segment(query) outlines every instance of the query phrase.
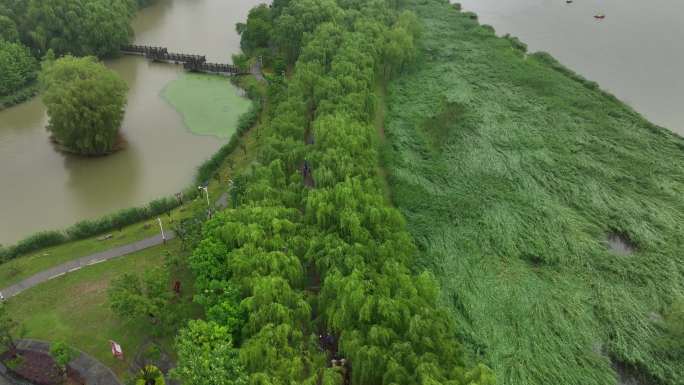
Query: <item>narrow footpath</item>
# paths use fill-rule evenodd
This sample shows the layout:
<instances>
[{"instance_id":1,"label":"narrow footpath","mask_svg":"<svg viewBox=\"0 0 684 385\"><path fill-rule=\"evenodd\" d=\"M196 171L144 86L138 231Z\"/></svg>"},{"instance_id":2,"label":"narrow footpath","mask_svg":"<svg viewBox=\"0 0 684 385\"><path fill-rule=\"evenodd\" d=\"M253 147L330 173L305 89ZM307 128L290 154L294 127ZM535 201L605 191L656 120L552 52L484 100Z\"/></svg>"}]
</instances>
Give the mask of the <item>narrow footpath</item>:
<instances>
[{"instance_id":1,"label":"narrow footpath","mask_svg":"<svg viewBox=\"0 0 684 385\"><path fill-rule=\"evenodd\" d=\"M68 363L75 370L84 378L86 385L121 385L121 383L111 369L109 368L93 357L77 349L78 355ZM50 349L50 342L27 339L22 339L17 341L17 345L18 349L45 353L49 353ZM16 379L8 374L5 367L0 364L0 385L10 385L29 384L25 381Z\"/></svg>"},{"instance_id":2,"label":"narrow footpath","mask_svg":"<svg viewBox=\"0 0 684 385\"><path fill-rule=\"evenodd\" d=\"M160 245L164 242L161 235L157 235L133 243L83 257L79 258L40 272L18 283L5 288L0 291L5 298L9 298L14 296L25 290L57 277L79 270L84 267L93 265L115 258L137 252L152 247ZM173 239L176 235L171 231L166 231L165 234L167 240Z\"/></svg>"}]
</instances>

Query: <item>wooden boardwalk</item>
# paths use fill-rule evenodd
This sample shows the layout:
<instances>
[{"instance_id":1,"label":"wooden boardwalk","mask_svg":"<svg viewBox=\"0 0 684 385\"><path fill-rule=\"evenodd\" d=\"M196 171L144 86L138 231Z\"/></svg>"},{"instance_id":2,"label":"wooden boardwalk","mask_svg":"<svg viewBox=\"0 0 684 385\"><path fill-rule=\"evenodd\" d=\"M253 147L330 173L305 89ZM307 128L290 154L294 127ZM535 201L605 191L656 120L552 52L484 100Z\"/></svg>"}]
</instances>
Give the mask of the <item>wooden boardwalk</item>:
<instances>
[{"instance_id":1,"label":"wooden boardwalk","mask_svg":"<svg viewBox=\"0 0 684 385\"><path fill-rule=\"evenodd\" d=\"M198 72L219 74L228 75L242 75L249 74L251 71L244 71L238 67L230 64L216 63L207 63L206 56L202 55L187 54L181 53L170 53L167 48L163 47L139 45L129 45L122 47L121 52L128 55L136 55L143 56L151 60L158 62L164 62L176 64L182 64L185 69L192 72Z\"/></svg>"}]
</instances>

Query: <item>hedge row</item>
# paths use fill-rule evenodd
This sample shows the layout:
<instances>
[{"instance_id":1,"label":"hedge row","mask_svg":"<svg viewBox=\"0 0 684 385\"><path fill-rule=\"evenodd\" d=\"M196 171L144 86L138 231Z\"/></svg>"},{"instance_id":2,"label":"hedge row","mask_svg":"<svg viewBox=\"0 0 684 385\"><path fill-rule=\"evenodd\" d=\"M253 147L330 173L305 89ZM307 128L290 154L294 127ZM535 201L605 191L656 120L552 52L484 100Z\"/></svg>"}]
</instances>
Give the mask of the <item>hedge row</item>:
<instances>
[{"instance_id":1,"label":"hedge row","mask_svg":"<svg viewBox=\"0 0 684 385\"><path fill-rule=\"evenodd\" d=\"M7 108L11 107L26 101L32 98L38 94L39 88L38 84L39 83L35 82L10 95L2 96L0 98L0 111Z\"/></svg>"}]
</instances>

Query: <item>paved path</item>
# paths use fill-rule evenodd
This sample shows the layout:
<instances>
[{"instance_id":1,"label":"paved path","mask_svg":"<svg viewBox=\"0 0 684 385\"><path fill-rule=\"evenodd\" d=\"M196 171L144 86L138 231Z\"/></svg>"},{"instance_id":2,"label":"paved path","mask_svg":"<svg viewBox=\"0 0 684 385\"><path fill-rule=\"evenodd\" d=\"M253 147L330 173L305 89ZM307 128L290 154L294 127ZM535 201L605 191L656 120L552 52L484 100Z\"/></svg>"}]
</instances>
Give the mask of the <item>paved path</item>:
<instances>
[{"instance_id":1,"label":"paved path","mask_svg":"<svg viewBox=\"0 0 684 385\"><path fill-rule=\"evenodd\" d=\"M118 257L126 255L155 246L162 244L163 242L161 235L148 238L126 245L76 259L43 271L36 274L18 283L3 289L0 292L7 298L14 296L27 289L47 281L80 269L84 267L93 265ZM175 234L170 231L165 231L167 240L174 238Z\"/></svg>"},{"instance_id":2,"label":"paved path","mask_svg":"<svg viewBox=\"0 0 684 385\"><path fill-rule=\"evenodd\" d=\"M70 362L69 366L78 371L81 376L85 379L87 385L121 385L121 383L111 369L93 357L83 352L79 351L80 355ZM25 339L18 341L17 346L20 349L39 351L49 353L50 344L48 342Z\"/></svg>"}]
</instances>

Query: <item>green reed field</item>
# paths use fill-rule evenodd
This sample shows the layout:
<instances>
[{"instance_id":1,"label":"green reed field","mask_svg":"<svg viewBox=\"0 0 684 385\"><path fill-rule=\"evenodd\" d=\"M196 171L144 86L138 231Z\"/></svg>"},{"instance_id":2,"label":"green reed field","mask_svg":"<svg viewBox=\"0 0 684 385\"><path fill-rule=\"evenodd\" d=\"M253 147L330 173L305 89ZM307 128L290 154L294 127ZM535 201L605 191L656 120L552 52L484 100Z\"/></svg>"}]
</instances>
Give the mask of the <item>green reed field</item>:
<instances>
[{"instance_id":1,"label":"green reed field","mask_svg":"<svg viewBox=\"0 0 684 385\"><path fill-rule=\"evenodd\" d=\"M628 381L632 375L643 383L684 384L684 356L664 346L669 337L665 323L672 304L684 294L684 139L654 125L592 83L567 70L546 54L528 55L519 40L496 37L491 28L479 25L473 14L461 13L441 0L407 1L423 22L421 54L416 70L392 82L389 87L384 161L394 202L407 218L411 232L423 252L421 262L438 276L442 285L442 299L458 321L458 329L470 350L482 355L502 385L532 384L603 385ZM609 235L621 236L636 249L632 254L612 251L606 242Z\"/></svg>"}]
</instances>

